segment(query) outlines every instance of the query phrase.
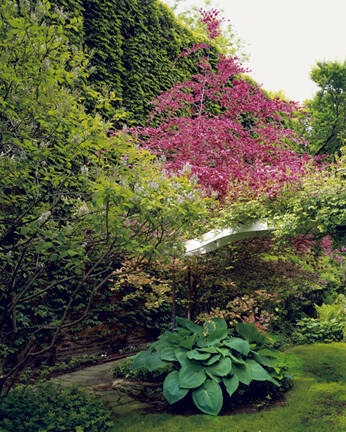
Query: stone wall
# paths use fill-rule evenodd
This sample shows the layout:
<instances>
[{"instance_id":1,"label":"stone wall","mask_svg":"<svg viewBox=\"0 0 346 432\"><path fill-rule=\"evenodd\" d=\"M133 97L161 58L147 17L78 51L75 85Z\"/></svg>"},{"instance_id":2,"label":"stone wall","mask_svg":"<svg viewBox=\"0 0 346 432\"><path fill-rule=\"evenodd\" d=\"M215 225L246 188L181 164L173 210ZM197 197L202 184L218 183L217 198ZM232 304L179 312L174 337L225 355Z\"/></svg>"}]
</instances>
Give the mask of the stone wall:
<instances>
[{"instance_id":1,"label":"stone wall","mask_svg":"<svg viewBox=\"0 0 346 432\"><path fill-rule=\"evenodd\" d=\"M119 352L119 350L128 350L144 344L153 339L155 336L145 329L140 327L133 329L127 333L119 333L119 329L115 328L108 328L102 325L84 330L76 334L66 335L64 337L57 346L56 353L56 359L60 361L70 359L74 357L79 357L85 355L102 354L104 353L108 355Z\"/></svg>"}]
</instances>

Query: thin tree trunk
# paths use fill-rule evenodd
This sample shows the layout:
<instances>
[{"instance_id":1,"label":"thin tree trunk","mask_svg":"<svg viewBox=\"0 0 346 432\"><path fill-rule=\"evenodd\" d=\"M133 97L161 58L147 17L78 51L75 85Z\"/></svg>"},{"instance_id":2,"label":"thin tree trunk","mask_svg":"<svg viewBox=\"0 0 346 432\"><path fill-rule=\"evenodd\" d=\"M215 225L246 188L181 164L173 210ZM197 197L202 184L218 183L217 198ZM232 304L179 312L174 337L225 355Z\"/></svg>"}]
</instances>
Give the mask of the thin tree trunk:
<instances>
[{"instance_id":1,"label":"thin tree trunk","mask_svg":"<svg viewBox=\"0 0 346 432\"><path fill-rule=\"evenodd\" d=\"M192 291L191 278L191 267L189 264L188 268L187 277L187 283L188 293L187 291L188 305L187 317L190 321L191 319L192 313L192 301L191 296L192 294L191 289Z\"/></svg>"},{"instance_id":2,"label":"thin tree trunk","mask_svg":"<svg viewBox=\"0 0 346 432\"><path fill-rule=\"evenodd\" d=\"M172 277L172 330L174 331L176 327L176 283L175 264L175 258L173 258Z\"/></svg>"}]
</instances>

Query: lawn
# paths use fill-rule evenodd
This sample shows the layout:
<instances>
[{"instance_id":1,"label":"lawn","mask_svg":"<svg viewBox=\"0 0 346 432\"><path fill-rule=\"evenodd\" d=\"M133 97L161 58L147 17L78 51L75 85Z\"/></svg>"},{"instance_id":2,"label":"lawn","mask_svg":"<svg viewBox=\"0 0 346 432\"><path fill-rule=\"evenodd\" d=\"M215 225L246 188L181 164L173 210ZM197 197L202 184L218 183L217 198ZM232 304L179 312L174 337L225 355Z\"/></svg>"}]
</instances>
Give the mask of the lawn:
<instances>
[{"instance_id":1,"label":"lawn","mask_svg":"<svg viewBox=\"0 0 346 432\"><path fill-rule=\"evenodd\" d=\"M257 411L247 409L239 410L234 414L215 417L204 415L181 416L168 414L135 414L120 416L117 421L117 432L163 432L259 432L337 432L346 431L346 419L345 415L346 399L346 345L341 343L333 343L331 344L318 344L294 347L287 352L290 371L294 378L294 386L286 395L284 399L276 402L272 406Z\"/></svg>"}]
</instances>

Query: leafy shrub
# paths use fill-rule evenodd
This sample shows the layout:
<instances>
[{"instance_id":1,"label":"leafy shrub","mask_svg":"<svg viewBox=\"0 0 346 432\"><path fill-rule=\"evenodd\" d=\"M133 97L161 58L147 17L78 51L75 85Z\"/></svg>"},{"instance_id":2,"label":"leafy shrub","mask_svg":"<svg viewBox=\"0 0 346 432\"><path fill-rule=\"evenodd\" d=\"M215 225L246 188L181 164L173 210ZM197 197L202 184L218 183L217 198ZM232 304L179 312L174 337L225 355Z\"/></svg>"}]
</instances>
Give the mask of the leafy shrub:
<instances>
[{"instance_id":1,"label":"leafy shrub","mask_svg":"<svg viewBox=\"0 0 346 432\"><path fill-rule=\"evenodd\" d=\"M322 304L321 306L315 305L316 313L317 311L319 322L330 322L335 319L342 327L343 331L343 338L346 339L346 298L344 295L340 294L335 300L332 304Z\"/></svg>"},{"instance_id":2,"label":"leafy shrub","mask_svg":"<svg viewBox=\"0 0 346 432\"><path fill-rule=\"evenodd\" d=\"M158 382L162 382L167 374L173 370L173 365L168 364L156 370L150 371L146 367L141 367L135 370L134 371L133 366L136 356L132 356L118 364L116 366L113 372L113 378L123 378L138 381Z\"/></svg>"},{"instance_id":3,"label":"leafy shrub","mask_svg":"<svg viewBox=\"0 0 346 432\"><path fill-rule=\"evenodd\" d=\"M251 295L245 294L234 298L228 302L224 309L217 307L211 308L210 313L203 312L198 315L197 320L199 322L207 321L213 318L219 317L224 318L231 327L236 326L237 323L242 322L252 322L261 332L266 333L269 329L270 324L274 322L278 318L273 311L275 307L279 303L278 296L270 293L265 290L255 290Z\"/></svg>"},{"instance_id":4,"label":"leafy shrub","mask_svg":"<svg viewBox=\"0 0 346 432\"><path fill-rule=\"evenodd\" d=\"M296 330L292 333L291 337L293 342L299 344L308 344L320 342L337 342L343 340L343 328L341 324L335 319L331 319L330 321L319 321L313 318L304 318L296 323Z\"/></svg>"},{"instance_id":5,"label":"leafy shrub","mask_svg":"<svg viewBox=\"0 0 346 432\"><path fill-rule=\"evenodd\" d=\"M64 388L50 384L45 384L35 388L20 386L9 393L8 396L0 398L0 428L1 432L43 432L47 431L54 432L115 432L115 427L110 416L104 408L101 402L82 392L75 388Z\"/></svg>"},{"instance_id":6,"label":"leafy shrub","mask_svg":"<svg viewBox=\"0 0 346 432\"><path fill-rule=\"evenodd\" d=\"M249 386L252 381L267 381L280 388L280 380L284 378L283 369L272 361L277 357L275 350L269 349L267 338L262 334L250 323L239 323L236 327L236 331L240 337L231 337L225 321L219 318L209 321L204 328L186 319L177 318L179 326L174 332L166 331L147 350L140 353L134 359L133 367L134 371L144 368L150 372L161 371L170 364L172 369L166 376L163 382L163 393L169 404L173 404L190 395L194 403L200 411L212 415L218 415L223 405L223 389L227 392L230 397L245 386Z\"/></svg>"}]
</instances>

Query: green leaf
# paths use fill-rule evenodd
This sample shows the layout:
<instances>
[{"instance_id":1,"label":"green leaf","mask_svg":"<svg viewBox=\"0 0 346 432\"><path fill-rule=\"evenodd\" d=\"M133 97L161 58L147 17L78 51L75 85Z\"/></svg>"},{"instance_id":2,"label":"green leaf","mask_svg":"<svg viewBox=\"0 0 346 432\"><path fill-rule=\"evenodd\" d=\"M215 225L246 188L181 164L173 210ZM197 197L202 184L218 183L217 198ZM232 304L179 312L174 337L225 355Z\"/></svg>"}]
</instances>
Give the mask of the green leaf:
<instances>
[{"instance_id":1,"label":"green leaf","mask_svg":"<svg viewBox=\"0 0 346 432\"><path fill-rule=\"evenodd\" d=\"M275 367L274 366L271 360L266 357L263 356L255 352L253 352L254 359L259 363L265 366L271 367Z\"/></svg>"},{"instance_id":2,"label":"green leaf","mask_svg":"<svg viewBox=\"0 0 346 432\"><path fill-rule=\"evenodd\" d=\"M162 361L160 358L160 354L158 352L152 353L152 351L146 351L142 352L137 355L133 364L132 369L135 370L144 367L150 371L151 372L160 368L166 365L167 363Z\"/></svg>"},{"instance_id":3,"label":"green leaf","mask_svg":"<svg viewBox=\"0 0 346 432\"><path fill-rule=\"evenodd\" d=\"M183 365L179 372L179 383L180 387L185 388L196 388L200 386L205 381L206 377L203 367L197 363L190 362Z\"/></svg>"},{"instance_id":4,"label":"green leaf","mask_svg":"<svg viewBox=\"0 0 346 432\"><path fill-rule=\"evenodd\" d=\"M176 361L175 349L169 345L161 350L160 355L161 360L172 361Z\"/></svg>"},{"instance_id":5,"label":"green leaf","mask_svg":"<svg viewBox=\"0 0 346 432\"><path fill-rule=\"evenodd\" d=\"M223 341L223 345L227 345L226 346L235 350L241 353L241 354L248 355L250 348L248 341L240 338L232 337L234 338L228 339Z\"/></svg>"},{"instance_id":6,"label":"green leaf","mask_svg":"<svg viewBox=\"0 0 346 432\"><path fill-rule=\"evenodd\" d=\"M199 410L207 414L215 416L219 414L223 404L223 398L222 391L219 385L214 380L207 379L203 385L199 389L192 391L192 398L195 404Z\"/></svg>"},{"instance_id":7,"label":"green leaf","mask_svg":"<svg viewBox=\"0 0 346 432\"><path fill-rule=\"evenodd\" d=\"M212 374L211 372L206 369L205 371L207 376L216 382L219 383L221 382L221 378L217 376Z\"/></svg>"},{"instance_id":8,"label":"green leaf","mask_svg":"<svg viewBox=\"0 0 346 432\"><path fill-rule=\"evenodd\" d=\"M217 362L217 363L213 365L208 367L208 371L212 373L214 375L221 376L225 376L229 374L231 372L232 368L232 363L230 359L228 358L221 358L221 360Z\"/></svg>"},{"instance_id":9,"label":"green leaf","mask_svg":"<svg viewBox=\"0 0 346 432\"><path fill-rule=\"evenodd\" d=\"M165 397L169 404L172 404L180 400L185 397L188 393L189 391L188 389L184 389L179 386L179 375L178 371L171 371L166 377L163 383L163 393Z\"/></svg>"},{"instance_id":10,"label":"green leaf","mask_svg":"<svg viewBox=\"0 0 346 432\"><path fill-rule=\"evenodd\" d=\"M211 345L219 343L220 341L228 336L228 330L226 322L222 319L220 318L216 318L210 321L209 321L207 325L207 329L206 344Z\"/></svg>"},{"instance_id":11,"label":"green leaf","mask_svg":"<svg viewBox=\"0 0 346 432\"><path fill-rule=\"evenodd\" d=\"M203 332L203 328L200 326L185 318L177 317L176 320L177 324L182 327L189 330L194 333L197 333L202 334Z\"/></svg>"},{"instance_id":12,"label":"green leaf","mask_svg":"<svg viewBox=\"0 0 346 432\"><path fill-rule=\"evenodd\" d=\"M195 350L189 351L187 353L187 358L197 360L205 360L209 358L210 357L210 353L202 353L197 350L197 349L193 349Z\"/></svg>"},{"instance_id":13,"label":"green leaf","mask_svg":"<svg viewBox=\"0 0 346 432\"><path fill-rule=\"evenodd\" d=\"M217 362L220 358L221 356L222 355L218 354L213 356L208 360L203 362L203 366L204 365L208 366L213 364Z\"/></svg>"},{"instance_id":14,"label":"green leaf","mask_svg":"<svg viewBox=\"0 0 346 432\"><path fill-rule=\"evenodd\" d=\"M182 339L179 343L180 346L189 350L191 350L194 344L195 343L198 336L199 335L195 334L194 335L187 337L182 338Z\"/></svg>"},{"instance_id":15,"label":"green leaf","mask_svg":"<svg viewBox=\"0 0 346 432\"><path fill-rule=\"evenodd\" d=\"M168 331L163 335L168 342L172 344L178 345L183 340L183 336L177 333L169 332Z\"/></svg>"},{"instance_id":16,"label":"green leaf","mask_svg":"<svg viewBox=\"0 0 346 432\"><path fill-rule=\"evenodd\" d=\"M258 354L268 357L276 358L277 356L277 352L274 351L266 348L263 349L257 350Z\"/></svg>"},{"instance_id":17,"label":"green leaf","mask_svg":"<svg viewBox=\"0 0 346 432\"><path fill-rule=\"evenodd\" d=\"M227 330L227 324L225 320L221 318L214 318L210 320L207 325L208 332L216 329L220 329Z\"/></svg>"},{"instance_id":18,"label":"green leaf","mask_svg":"<svg viewBox=\"0 0 346 432\"><path fill-rule=\"evenodd\" d=\"M233 371L234 375L236 375L240 382L244 384L249 385L252 379L252 369L249 365L245 363L244 365L239 365L233 364Z\"/></svg>"},{"instance_id":19,"label":"green leaf","mask_svg":"<svg viewBox=\"0 0 346 432\"><path fill-rule=\"evenodd\" d=\"M253 379L259 381L269 381L273 383L279 387L279 383L258 363L255 360L251 359L245 361L250 368L251 366Z\"/></svg>"},{"instance_id":20,"label":"green leaf","mask_svg":"<svg viewBox=\"0 0 346 432\"><path fill-rule=\"evenodd\" d=\"M136 370L142 367L146 367L147 362L149 357L152 353L151 349L146 351L143 351L136 355L134 362L132 366L132 370Z\"/></svg>"},{"instance_id":21,"label":"green leaf","mask_svg":"<svg viewBox=\"0 0 346 432\"><path fill-rule=\"evenodd\" d=\"M216 329L207 334L206 340L206 344L209 345L214 345L219 343L220 341L228 336L228 330L226 329L218 328L220 329Z\"/></svg>"},{"instance_id":22,"label":"green leaf","mask_svg":"<svg viewBox=\"0 0 346 432\"><path fill-rule=\"evenodd\" d=\"M249 343L253 342L257 342L260 334L254 325L250 323L244 322L246 323L241 323L237 324L236 329L239 335L246 339Z\"/></svg>"},{"instance_id":23,"label":"green leaf","mask_svg":"<svg viewBox=\"0 0 346 432\"><path fill-rule=\"evenodd\" d=\"M235 375L234 375L230 378L224 377L222 380L229 395L231 397L233 394L238 388L239 384L239 380L237 376Z\"/></svg>"},{"instance_id":24,"label":"green leaf","mask_svg":"<svg viewBox=\"0 0 346 432\"><path fill-rule=\"evenodd\" d=\"M197 349L200 351L214 354L218 352L216 347L212 346L210 347L202 347Z\"/></svg>"},{"instance_id":25,"label":"green leaf","mask_svg":"<svg viewBox=\"0 0 346 432\"><path fill-rule=\"evenodd\" d=\"M224 357L230 357L231 355L231 351L227 348L221 348L217 347L216 349L218 353L219 353Z\"/></svg>"},{"instance_id":26,"label":"green leaf","mask_svg":"<svg viewBox=\"0 0 346 432\"><path fill-rule=\"evenodd\" d=\"M186 354L188 351L181 348L177 348L176 350L175 348L175 354L176 358L178 361L182 366L185 364L190 363L190 361L187 357Z\"/></svg>"}]
</instances>

